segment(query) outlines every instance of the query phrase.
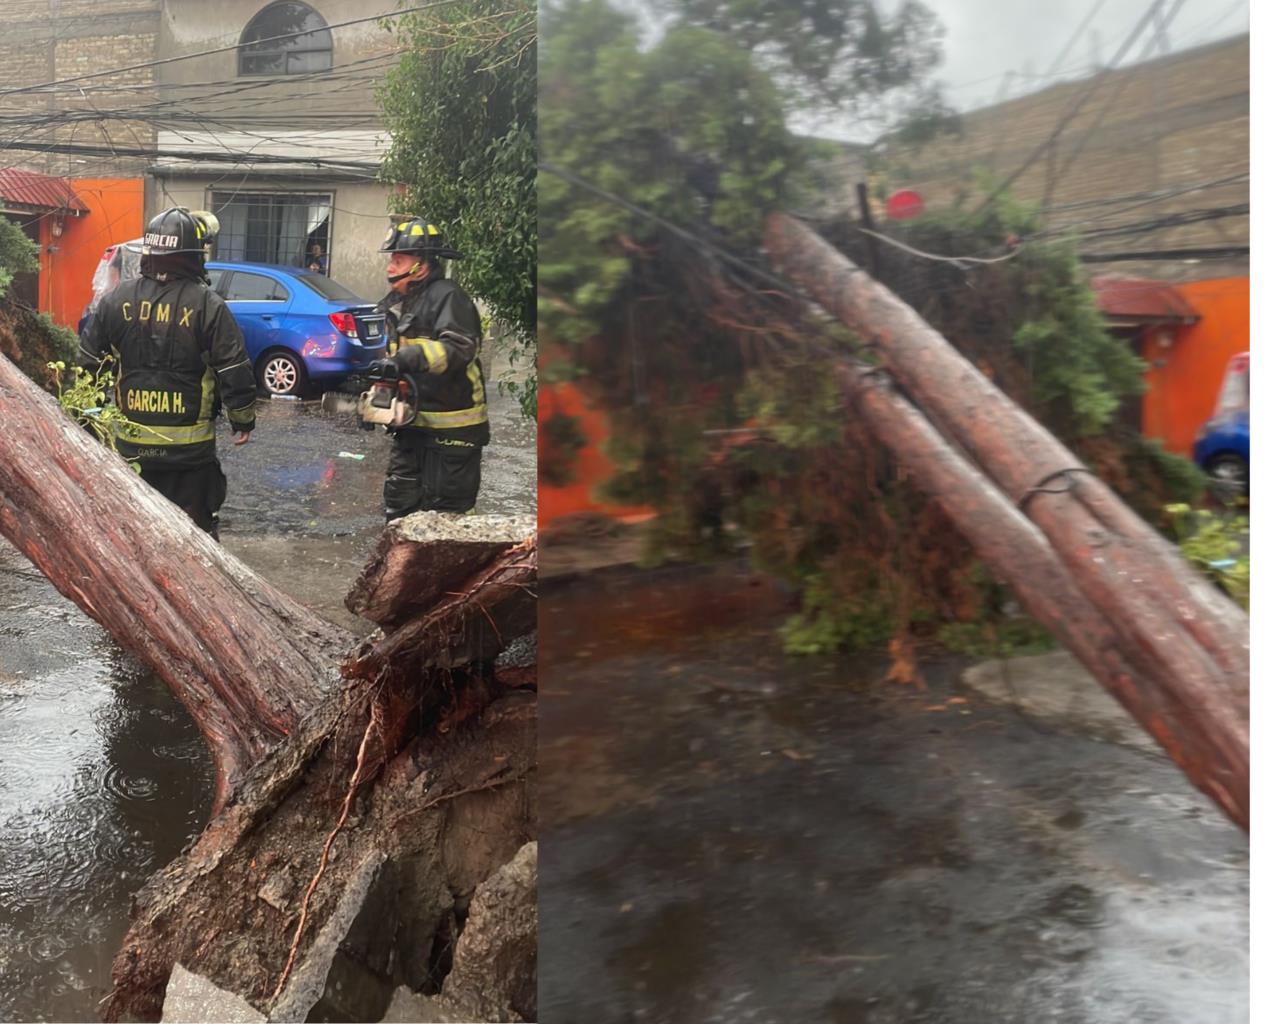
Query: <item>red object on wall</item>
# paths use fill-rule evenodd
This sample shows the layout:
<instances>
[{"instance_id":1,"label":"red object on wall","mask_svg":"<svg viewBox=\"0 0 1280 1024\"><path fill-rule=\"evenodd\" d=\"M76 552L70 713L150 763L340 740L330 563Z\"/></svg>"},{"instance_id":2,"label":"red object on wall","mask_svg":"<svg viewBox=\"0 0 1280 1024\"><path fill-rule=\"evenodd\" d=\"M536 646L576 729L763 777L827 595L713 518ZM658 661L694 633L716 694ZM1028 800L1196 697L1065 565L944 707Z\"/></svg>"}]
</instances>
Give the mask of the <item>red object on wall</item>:
<instances>
[{"instance_id":1,"label":"red object on wall","mask_svg":"<svg viewBox=\"0 0 1280 1024\"><path fill-rule=\"evenodd\" d=\"M886 215L891 219L898 220L906 220L916 217L924 211L924 201L922 196L914 190L906 189L894 192L888 199L885 206Z\"/></svg>"}]
</instances>

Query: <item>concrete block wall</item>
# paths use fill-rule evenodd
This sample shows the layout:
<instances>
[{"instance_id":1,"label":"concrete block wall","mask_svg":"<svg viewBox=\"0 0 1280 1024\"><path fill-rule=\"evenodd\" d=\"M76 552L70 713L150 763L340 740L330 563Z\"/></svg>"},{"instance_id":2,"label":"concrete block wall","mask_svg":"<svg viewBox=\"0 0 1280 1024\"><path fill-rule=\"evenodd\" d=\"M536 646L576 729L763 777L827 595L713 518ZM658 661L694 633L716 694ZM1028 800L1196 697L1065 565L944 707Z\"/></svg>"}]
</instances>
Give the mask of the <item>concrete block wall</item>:
<instances>
[{"instance_id":1,"label":"concrete block wall","mask_svg":"<svg viewBox=\"0 0 1280 1024\"><path fill-rule=\"evenodd\" d=\"M900 149L889 154L891 170L880 182L891 190L908 186L922 192L929 208L943 208L962 196L969 207L983 194L971 175L984 167L997 183L1018 168L1051 135L1073 106L1081 105L1048 152L1041 154L1009 190L1016 198L1043 206L1049 228L1081 231L1158 219L1164 215L1239 205L1248 202L1248 180L1205 188L1123 210L1125 204L1099 205L1097 201L1131 194L1188 188L1249 171L1249 37L1242 36L1038 92L965 115L962 136L941 140L917 150ZM1248 245L1248 215L1239 215L1114 237L1081 236L1081 251L1099 252ZM1247 260L1190 264L1116 262L1094 266L1095 272L1143 273L1175 279L1247 272Z\"/></svg>"},{"instance_id":2,"label":"concrete block wall","mask_svg":"<svg viewBox=\"0 0 1280 1024\"><path fill-rule=\"evenodd\" d=\"M161 0L14 0L0 11L0 91L81 76L155 59ZM0 97L0 114L46 114L51 123L10 135L11 139L48 146L70 144L128 148L152 148L155 140L154 130L147 124L106 119L74 122L58 117L72 112L103 111L154 101L155 70L150 67L83 81L81 89L69 86L54 92L28 92ZM4 166L18 166L54 174L85 177L140 175L149 162L147 158L7 149L0 138L0 159Z\"/></svg>"}]
</instances>

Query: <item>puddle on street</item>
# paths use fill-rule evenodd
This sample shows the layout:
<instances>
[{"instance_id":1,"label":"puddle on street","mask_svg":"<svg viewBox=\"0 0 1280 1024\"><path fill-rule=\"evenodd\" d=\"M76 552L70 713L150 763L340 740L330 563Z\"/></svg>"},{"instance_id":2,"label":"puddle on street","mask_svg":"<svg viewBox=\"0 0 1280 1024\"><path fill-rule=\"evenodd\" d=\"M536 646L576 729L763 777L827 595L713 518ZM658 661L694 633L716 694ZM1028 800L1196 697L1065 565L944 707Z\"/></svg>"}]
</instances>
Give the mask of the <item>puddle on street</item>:
<instances>
[{"instance_id":1,"label":"puddle on street","mask_svg":"<svg viewBox=\"0 0 1280 1024\"><path fill-rule=\"evenodd\" d=\"M212 796L212 773L203 741L183 708L161 682L118 649L106 632L63 598L23 556L0 538L0 1021L95 1021L110 984L110 965L127 925L130 898L152 873L171 860L205 825ZM381 489L389 442L383 433L360 431L353 417L320 414L318 402L261 401L253 441L233 449L222 426L221 454L230 485L222 539L227 548L287 594L360 636L372 627L345 611L343 599L382 527ZM532 428L506 396L491 396L494 442L486 451L479 510L533 512L537 501Z\"/></svg>"},{"instance_id":2,"label":"puddle on street","mask_svg":"<svg viewBox=\"0 0 1280 1024\"><path fill-rule=\"evenodd\" d=\"M542 1014L558 1022L862 1022L866 1024L990 1024L1059 1021L1068 1024L1244 1024L1247 1014L1247 839L1164 758L1022 717L958 686L964 658L926 664L927 693L881 684L885 660L865 657L787 659L776 644L785 604L765 583L745 587L742 569L716 568L612 571L542 586L540 766L543 821L540 865Z\"/></svg>"}]
</instances>

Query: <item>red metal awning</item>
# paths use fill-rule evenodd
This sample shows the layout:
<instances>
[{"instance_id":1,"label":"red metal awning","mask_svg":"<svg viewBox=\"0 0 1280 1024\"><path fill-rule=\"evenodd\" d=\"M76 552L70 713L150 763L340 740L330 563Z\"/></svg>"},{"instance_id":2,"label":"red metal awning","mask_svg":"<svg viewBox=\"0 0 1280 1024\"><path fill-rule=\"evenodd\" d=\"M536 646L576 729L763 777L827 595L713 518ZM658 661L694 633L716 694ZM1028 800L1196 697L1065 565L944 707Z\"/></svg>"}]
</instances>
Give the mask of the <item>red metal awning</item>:
<instances>
[{"instance_id":1,"label":"red metal awning","mask_svg":"<svg viewBox=\"0 0 1280 1024\"><path fill-rule=\"evenodd\" d=\"M36 210L62 210L77 216L89 212L72 187L65 179L15 168L0 169L0 205L7 209Z\"/></svg>"},{"instance_id":2,"label":"red metal awning","mask_svg":"<svg viewBox=\"0 0 1280 1024\"><path fill-rule=\"evenodd\" d=\"M1198 313L1170 284L1159 281L1110 275L1105 275L1092 278L1091 285L1097 297L1098 304L1105 317L1114 325L1191 324L1200 318Z\"/></svg>"}]
</instances>

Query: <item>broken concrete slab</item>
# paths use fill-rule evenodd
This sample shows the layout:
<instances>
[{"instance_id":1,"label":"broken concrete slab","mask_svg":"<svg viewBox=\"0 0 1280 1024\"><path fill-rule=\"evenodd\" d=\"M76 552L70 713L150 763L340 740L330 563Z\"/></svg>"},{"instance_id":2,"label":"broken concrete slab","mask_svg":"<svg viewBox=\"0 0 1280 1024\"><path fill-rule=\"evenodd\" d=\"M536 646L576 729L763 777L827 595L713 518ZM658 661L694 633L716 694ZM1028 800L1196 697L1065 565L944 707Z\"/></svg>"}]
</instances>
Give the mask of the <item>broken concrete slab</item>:
<instances>
[{"instance_id":1,"label":"broken concrete slab","mask_svg":"<svg viewBox=\"0 0 1280 1024\"><path fill-rule=\"evenodd\" d=\"M966 669L961 677L963 683L993 701L1018 707L1023 713L1052 722L1058 726L1143 750L1158 751L1156 744L1110 693L1102 688L1091 674L1067 651L1055 651L1047 654L986 661Z\"/></svg>"},{"instance_id":2,"label":"broken concrete slab","mask_svg":"<svg viewBox=\"0 0 1280 1024\"><path fill-rule=\"evenodd\" d=\"M384 530L363 572L347 594L346 607L352 612L379 624L388 633L433 603L506 550L536 534L536 518L532 515L459 515L423 511L393 522Z\"/></svg>"},{"instance_id":3,"label":"broken concrete slab","mask_svg":"<svg viewBox=\"0 0 1280 1024\"><path fill-rule=\"evenodd\" d=\"M536 1014L537 916L537 842L528 842L518 852L515 857L478 886L471 901L468 917L455 949L453 967L443 984L441 996L456 1003L470 1002L505 1008L509 1014L499 1019L534 1019Z\"/></svg>"},{"instance_id":4,"label":"broken concrete slab","mask_svg":"<svg viewBox=\"0 0 1280 1024\"><path fill-rule=\"evenodd\" d=\"M352 870L337 904L305 956L299 959L280 997L272 1007L268 1019L273 1022L305 1021L312 1009L325 994L326 985L339 951L339 945L350 931L376 882L386 861L386 854L376 850L365 855Z\"/></svg>"},{"instance_id":5,"label":"broken concrete slab","mask_svg":"<svg viewBox=\"0 0 1280 1024\"><path fill-rule=\"evenodd\" d=\"M175 964L166 989L161 1024L243 1024L260 1024L268 1019L242 997L222 989L204 977L189 971L180 964Z\"/></svg>"}]
</instances>

